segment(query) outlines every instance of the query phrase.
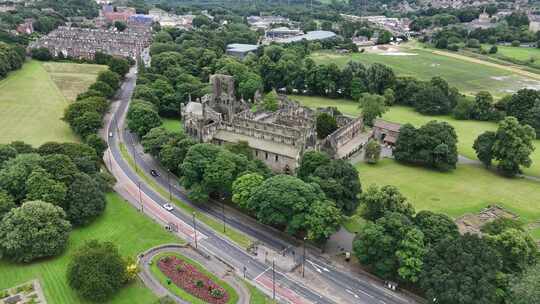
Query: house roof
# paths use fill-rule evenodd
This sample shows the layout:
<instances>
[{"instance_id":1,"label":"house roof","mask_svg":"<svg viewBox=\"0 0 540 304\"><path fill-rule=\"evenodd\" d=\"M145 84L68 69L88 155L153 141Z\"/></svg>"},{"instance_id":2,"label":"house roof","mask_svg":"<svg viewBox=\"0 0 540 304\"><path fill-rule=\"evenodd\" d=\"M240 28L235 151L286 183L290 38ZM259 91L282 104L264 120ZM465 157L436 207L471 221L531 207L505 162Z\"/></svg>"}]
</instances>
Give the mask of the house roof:
<instances>
[{"instance_id":1,"label":"house roof","mask_svg":"<svg viewBox=\"0 0 540 304\"><path fill-rule=\"evenodd\" d=\"M212 138L216 139L231 143L236 143L240 141L248 142L249 146L255 149L270 152L275 154L282 155L295 159L297 158L300 152L300 149L294 146L282 143L275 142L241 134L225 130L219 130Z\"/></svg>"},{"instance_id":2,"label":"house roof","mask_svg":"<svg viewBox=\"0 0 540 304\"><path fill-rule=\"evenodd\" d=\"M376 119L374 123L374 127L377 128L383 129L396 132L400 132L399 131L401 127L401 124L396 123L387 121L380 119Z\"/></svg>"}]
</instances>

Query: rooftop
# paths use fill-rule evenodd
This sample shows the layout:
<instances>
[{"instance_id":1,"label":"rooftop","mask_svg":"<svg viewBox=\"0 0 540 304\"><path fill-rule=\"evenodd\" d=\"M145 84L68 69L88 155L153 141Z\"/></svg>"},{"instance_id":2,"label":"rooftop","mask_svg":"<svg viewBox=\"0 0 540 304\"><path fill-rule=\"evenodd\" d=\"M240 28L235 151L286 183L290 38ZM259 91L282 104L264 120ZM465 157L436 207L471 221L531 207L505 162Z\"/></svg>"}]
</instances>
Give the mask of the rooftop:
<instances>
[{"instance_id":1,"label":"rooftop","mask_svg":"<svg viewBox=\"0 0 540 304\"><path fill-rule=\"evenodd\" d=\"M292 42L301 41L305 39L308 41L318 40L322 40L332 38L336 36L337 35L333 32L329 31L310 31L303 35L295 36L296 37L291 37L280 40L280 42L288 43Z\"/></svg>"},{"instance_id":2,"label":"rooftop","mask_svg":"<svg viewBox=\"0 0 540 304\"><path fill-rule=\"evenodd\" d=\"M234 43L236 44L231 44L227 45L227 52L231 52L246 53L251 52L257 50L259 46L258 45L248 44L242 44Z\"/></svg>"},{"instance_id":3,"label":"rooftop","mask_svg":"<svg viewBox=\"0 0 540 304\"><path fill-rule=\"evenodd\" d=\"M397 132L399 132L400 128L401 128L401 124L391 122L380 119L376 119L374 123L374 127L375 127L392 131Z\"/></svg>"}]
</instances>

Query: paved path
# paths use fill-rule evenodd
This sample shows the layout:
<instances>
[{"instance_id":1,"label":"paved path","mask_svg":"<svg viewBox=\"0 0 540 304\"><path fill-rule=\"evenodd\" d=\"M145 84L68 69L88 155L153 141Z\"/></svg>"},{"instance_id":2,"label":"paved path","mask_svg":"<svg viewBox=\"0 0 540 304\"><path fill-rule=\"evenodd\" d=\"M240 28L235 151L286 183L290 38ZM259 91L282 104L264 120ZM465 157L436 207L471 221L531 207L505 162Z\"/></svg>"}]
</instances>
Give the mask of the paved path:
<instances>
[{"instance_id":1,"label":"paved path","mask_svg":"<svg viewBox=\"0 0 540 304\"><path fill-rule=\"evenodd\" d=\"M158 254L166 252L175 252L187 257L199 263L207 270L215 275L220 279L226 282L235 289L239 297L238 304L250 304L250 293L245 284L240 281L234 274L234 269L212 257L204 255L188 246L172 244L168 244L155 247L143 253L138 261L141 269L140 277L147 287L160 297L164 296L168 296L174 299L178 303L189 304L172 293L165 287L153 275L150 268L152 259Z\"/></svg>"}]
</instances>

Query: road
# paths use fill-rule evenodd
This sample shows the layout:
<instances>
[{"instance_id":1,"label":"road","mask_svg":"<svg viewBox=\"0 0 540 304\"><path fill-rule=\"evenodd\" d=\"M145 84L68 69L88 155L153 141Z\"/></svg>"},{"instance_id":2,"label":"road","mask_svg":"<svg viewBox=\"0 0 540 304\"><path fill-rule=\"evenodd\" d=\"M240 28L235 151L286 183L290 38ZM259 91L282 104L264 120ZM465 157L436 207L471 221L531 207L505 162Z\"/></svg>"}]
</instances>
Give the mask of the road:
<instances>
[{"instance_id":1,"label":"road","mask_svg":"<svg viewBox=\"0 0 540 304\"><path fill-rule=\"evenodd\" d=\"M135 69L131 70L117 95L119 101L106 125L107 133L114 136L107 136L107 141L110 148L109 153L111 160L122 172L112 171L116 178L123 183L140 184L140 189L145 198L142 202L145 208L150 208L164 210L161 206L169 202L143 182L131 168L120 152L120 142L124 137L128 143L127 147L132 148L131 142L136 139L123 127L126 113L135 85L136 80ZM394 293L386 289L379 283L367 277L359 278L353 276L349 273L341 271L315 256L307 254L306 272L310 271L317 274L329 289L347 299L345 303L392 304L417 303L413 300L400 293ZM218 256L237 269L245 269L247 278L257 283L268 290L272 291L272 274L271 265L259 261L246 251L200 222L196 222L198 246ZM330 298L336 298L320 294L312 287L307 287L302 283L288 275L275 271L276 296L281 302L298 303L336 303ZM250 237L276 249L287 248L295 245L277 236L270 230L264 231L231 216L227 218L227 224L244 233ZM209 214L217 219L221 219L221 213L214 209L193 204L180 189L172 187L172 195L196 208L200 212ZM182 225L187 227L188 235L193 235L193 216L176 208L169 214L176 218ZM147 172L153 167L140 157L137 160L137 165ZM155 180L167 190L168 184L167 179L162 175Z\"/></svg>"}]
</instances>

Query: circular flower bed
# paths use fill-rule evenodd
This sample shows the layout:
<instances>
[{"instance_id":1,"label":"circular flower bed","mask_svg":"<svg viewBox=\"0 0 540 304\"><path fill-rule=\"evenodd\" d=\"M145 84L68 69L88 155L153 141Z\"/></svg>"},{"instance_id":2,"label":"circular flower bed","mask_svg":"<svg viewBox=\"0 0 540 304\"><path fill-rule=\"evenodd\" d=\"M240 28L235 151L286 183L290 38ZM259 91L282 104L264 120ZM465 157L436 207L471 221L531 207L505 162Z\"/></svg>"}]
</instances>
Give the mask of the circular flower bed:
<instances>
[{"instance_id":1,"label":"circular flower bed","mask_svg":"<svg viewBox=\"0 0 540 304\"><path fill-rule=\"evenodd\" d=\"M164 256L158 260L157 266L171 281L173 283L192 295L208 303L215 304L225 304L229 299L228 293L221 287L214 282L206 275L200 272L197 268L190 264L185 262L177 257L173 256Z\"/></svg>"}]
</instances>

